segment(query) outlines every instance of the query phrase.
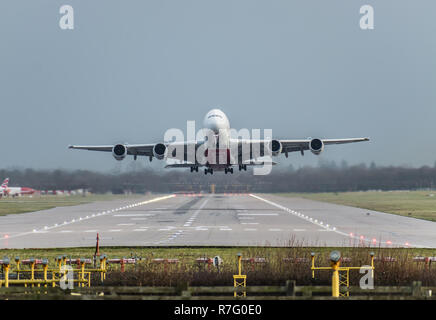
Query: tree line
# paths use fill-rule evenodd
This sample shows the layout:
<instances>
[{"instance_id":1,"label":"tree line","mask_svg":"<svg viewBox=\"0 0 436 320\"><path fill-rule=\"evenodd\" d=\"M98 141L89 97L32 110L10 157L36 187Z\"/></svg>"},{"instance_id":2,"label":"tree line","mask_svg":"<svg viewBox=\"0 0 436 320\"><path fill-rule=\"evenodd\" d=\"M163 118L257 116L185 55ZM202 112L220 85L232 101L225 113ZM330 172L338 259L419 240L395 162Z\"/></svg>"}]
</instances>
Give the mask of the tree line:
<instances>
[{"instance_id":1,"label":"tree line","mask_svg":"<svg viewBox=\"0 0 436 320\"><path fill-rule=\"evenodd\" d=\"M10 178L10 186L30 187L39 190L68 190L85 189L95 193L122 193L127 191L136 193L153 192L208 192L213 184L217 192L333 192L379 190L409 190L434 188L436 180L436 167L423 166L419 168L367 166L363 164L352 166L335 166L303 167L295 170L291 166L283 168L274 167L270 175L260 176L253 175L250 169L246 172L235 171L233 175L216 172L212 175L205 175L201 172L193 173L183 170L132 170L124 172L106 173L84 170L66 170L0 169L0 179Z\"/></svg>"}]
</instances>

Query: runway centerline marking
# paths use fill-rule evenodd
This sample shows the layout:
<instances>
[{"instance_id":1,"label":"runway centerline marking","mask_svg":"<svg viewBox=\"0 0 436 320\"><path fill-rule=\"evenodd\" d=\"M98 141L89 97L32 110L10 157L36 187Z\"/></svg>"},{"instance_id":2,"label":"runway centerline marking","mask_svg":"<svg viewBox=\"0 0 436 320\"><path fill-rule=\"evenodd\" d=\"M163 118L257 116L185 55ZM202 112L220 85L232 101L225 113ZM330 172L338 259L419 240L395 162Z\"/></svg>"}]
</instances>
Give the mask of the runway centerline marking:
<instances>
[{"instance_id":1,"label":"runway centerline marking","mask_svg":"<svg viewBox=\"0 0 436 320\"><path fill-rule=\"evenodd\" d=\"M203 208L206 204L208 202L209 198L206 198L204 202L201 205L189 218L184 224L183 227L190 227L193 221L192 220L193 217L195 219L199 213ZM183 235L184 230L178 230L178 232L176 233L171 234L169 237L164 240L159 241L156 243L168 242L175 239L176 238L180 235ZM201 231L205 231L207 230L201 229L196 229L194 230Z\"/></svg>"}]
</instances>

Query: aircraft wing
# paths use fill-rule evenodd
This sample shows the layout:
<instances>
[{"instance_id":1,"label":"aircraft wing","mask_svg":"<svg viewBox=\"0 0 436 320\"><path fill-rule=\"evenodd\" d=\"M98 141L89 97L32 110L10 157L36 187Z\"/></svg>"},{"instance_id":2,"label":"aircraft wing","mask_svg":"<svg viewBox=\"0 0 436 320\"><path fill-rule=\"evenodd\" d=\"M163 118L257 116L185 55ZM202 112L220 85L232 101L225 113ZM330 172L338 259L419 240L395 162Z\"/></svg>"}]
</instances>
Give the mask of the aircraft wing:
<instances>
[{"instance_id":1,"label":"aircraft wing","mask_svg":"<svg viewBox=\"0 0 436 320\"><path fill-rule=\"evenodd\" d=\"M164 144L168 151L168 158L180 158L187 159L187 153L190 146L192 146L195 151L202 143L203 145L204 141L181 141L183 142L164 143ZM144 156L153 157L154 155L153 149L157 144L122 144L127 150L127 155L140 156ZM114 145L71 145L67 148L72 149L86 150L93 151L112 152ZM178 156L176 152L178 150L179 154Z\"/></svg>"},{"instance_id":2,"label":"aircraft wing","mask_svg":"<svg viewBox=\"0 0 436 320\"><path fill-rule=\"evenodd\" d=\"M249 161L245 161L242 163L248 166L261 166L269 164L274 165L278 164L277 163L273 161L247 160ZM204 166L200 164L186 163L178 163L176 164L170 164L165 166L165 168L184 168L195 167L199 167ZM239 164L237 164L232 164L232 166L235 166Z\"/></svg>"},{"instance_id":3,"label":"aircraft wing","mask_svg":"<svg viewBox=\"0 0 436 320\"><path fill-rule=\"evenodd\" d=\"M127 149L127 154L131 155L152 156L153 156L153 148L155 144L126 144L125 146ZM103 145L85 146L75 145L71 145L67 148L71 149L75 149L95 151L110 152L112 152L114 145Z\"/></svg>"},{"instance_id":4,"label":"aircraft wing","mask_svg":"<svg viewBox=\"0 0 436 320\"><path fill-rule=\"evenodd\" d=\"M271 165L276 165L277 163L273 161L269 161L253 160L247 160L249 161L245 161L241 164L244 164L248 166L258 166Z\"/></svg>"},{"instance_id":5,"label":"aircraft wing","mask_svg":"<svg viewBox=\"0 0 436 320\"><path fill-rule=\"evenodd\" d=\"M310 149L309 144L311 141L311 139L303 139L301 140L279 140L282 145L282 153L292 152L299 151L305 151ZM348 139L320 139L324 144L325 145L340 144L353 143L358 142L369 141L369 138L350 138Z\"/></svg>"},{"instance_id":6,"label":"aircraft wing","mask_svg":"<svg viewBox=\"0 0 436 320\"><path fill-rule=\"evenodd\" d=\"M187 168L192 167L201 166L201 165L190 163L177 163L175 164L170 164L165 166L165 168Z\"/></svg>"}]
</instances>

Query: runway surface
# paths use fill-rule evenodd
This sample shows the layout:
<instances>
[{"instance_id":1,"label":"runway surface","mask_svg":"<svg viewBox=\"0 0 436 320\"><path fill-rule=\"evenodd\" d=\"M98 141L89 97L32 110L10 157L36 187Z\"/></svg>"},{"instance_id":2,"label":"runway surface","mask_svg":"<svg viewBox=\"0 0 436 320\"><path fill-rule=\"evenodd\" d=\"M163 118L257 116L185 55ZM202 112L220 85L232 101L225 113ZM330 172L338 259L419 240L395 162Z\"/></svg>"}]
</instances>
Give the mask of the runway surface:
<instances>
[{"instance_id":1,"label":"runway surface","mask_svg":"<svg viewBox=\"0 0 436 320\"><path fill-rule=\"evenodd\" d=\"M186 245L223 246L250 246L261 245L280 246L295 245L320 246L355 246L361 244L376 246L436 247L436 223L412 218L298 198L290 198L267 194L249 194L239 195L208 194L195 196L171 195L160 195L146 196L138 200L118 200L92 203L70 207L62 207L30 213L9 215L0 217L0 248L41 248L94 246L97 232L102 246L181 246Z\"/></svg>"}]
</instances>

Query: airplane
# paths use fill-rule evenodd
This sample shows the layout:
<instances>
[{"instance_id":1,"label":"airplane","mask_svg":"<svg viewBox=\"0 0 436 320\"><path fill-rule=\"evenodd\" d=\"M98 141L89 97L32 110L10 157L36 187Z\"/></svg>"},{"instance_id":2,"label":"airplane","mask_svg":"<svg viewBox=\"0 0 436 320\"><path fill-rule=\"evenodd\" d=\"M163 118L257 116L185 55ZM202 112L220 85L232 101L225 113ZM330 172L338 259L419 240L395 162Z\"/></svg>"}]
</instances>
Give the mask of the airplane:
<instances>
[{"instance_id":1,"label":"airplane","mask_svg":"<svg viewBox=\"0 0 436 320\"><path fill-rule=\"evenodd\" d=\"M6 195L6 191L5 191L8 185L9 179L10 178L5 178L0 187L0 196L2 196Z\"/></svg>"},{"instance_id":2,"label":"airplane","mask_svg":"<svg viewBox=\"0 0 436 320\"><path fill-rule=\"evenodd\" d=\"M275 165L273 161L259 161L258 158L269 155L274 156L285 154L286 158L290 152L300 152L303 156L305 151L309 151L318 156L327 145L352 143L356 142L369 141L369 138L331 139L312 138L297 140L259 139L251 139L231 138L230 122L225 113L219 109L212 109L206 115L203 122L204 128L212 133L200 140L168 142L161 142L149 144L124 144L87 146L83 145L69 145L68 149L77 149L95 151L111 152L115 160L122 160L128 155L132 155L135 161L138 156L149 157L150 162L154 158L159 160L168 159L179 159L181 163L168 164L164 168L190 168L191 172L198 172L199 167L204 167L204 174L211 174L215 171L222 171L233 174L233 167L238 166L240 171L246 171L248 166L260 166L268 164ZM195 151L195 157L189 156L190 151Z\"/></svg>"},{"instance_id":3,"label":"airplane","mask_svg":"<svg viewBox=\"0 0 436 320\"><path fill-rule=\"evenodd\" d=\"M25 187L8 187L9 179L10 178L6 178L0 187L0 195L5 196L11 196L13 197L21 195L27 195L34 194L35 190L31 188Z\"/></svg>"}]
</instances>

